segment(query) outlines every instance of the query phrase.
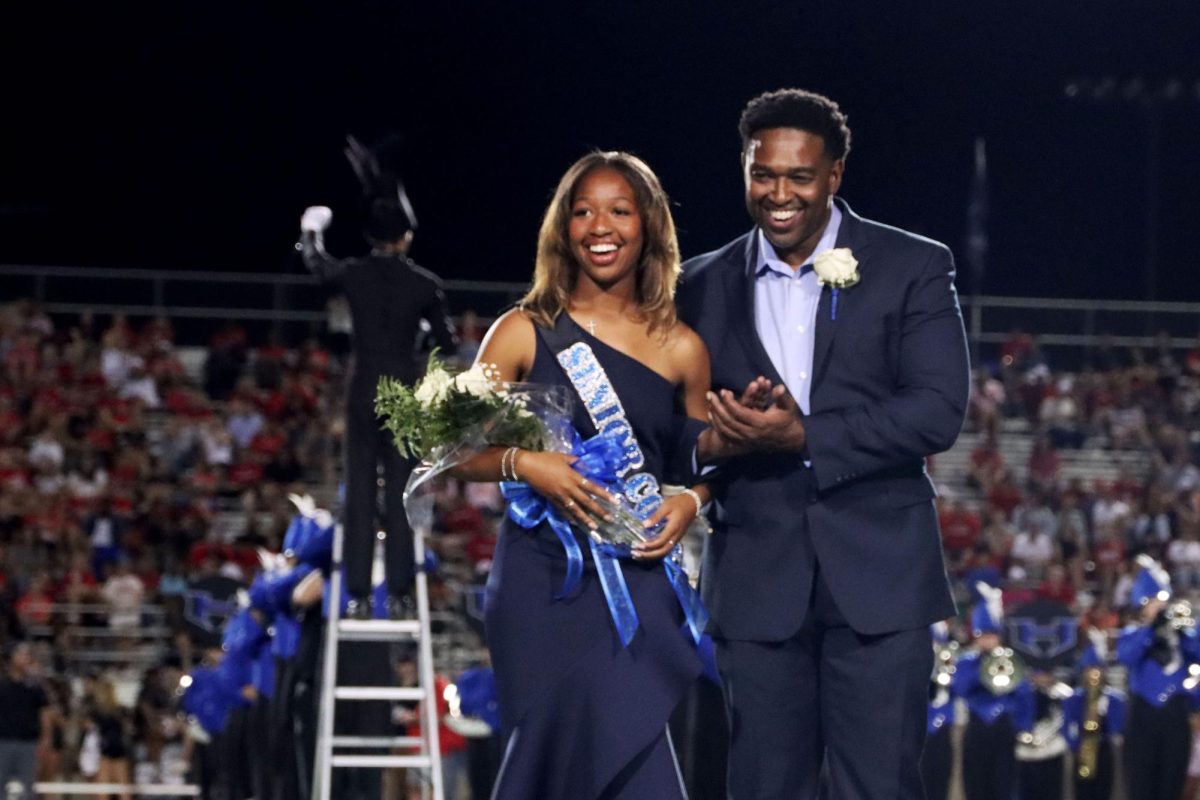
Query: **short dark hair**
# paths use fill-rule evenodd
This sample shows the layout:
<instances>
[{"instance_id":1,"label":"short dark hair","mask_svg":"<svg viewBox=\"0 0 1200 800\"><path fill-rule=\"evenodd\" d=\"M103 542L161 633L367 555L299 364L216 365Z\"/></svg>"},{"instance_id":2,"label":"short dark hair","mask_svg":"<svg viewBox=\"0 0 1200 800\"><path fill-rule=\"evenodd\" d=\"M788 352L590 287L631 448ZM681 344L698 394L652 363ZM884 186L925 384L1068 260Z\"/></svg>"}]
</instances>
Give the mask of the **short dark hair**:
<instances>
[{"instance_id":1,"label":"short dark hair","mask_svg":"<svg viewBox=\"0 0 1200 800\"><path fill-rule=\"evenodd\" d=\"M826 152L836 160L845 159L850 149L851 135L846 116L835 101L816 93L799 89L781 89L761 94L750 101L743 111L738 126L744 152L753 135L762 130L776 128L792 128L806 131L822 137Z\"/></svg>"}]
</instances>

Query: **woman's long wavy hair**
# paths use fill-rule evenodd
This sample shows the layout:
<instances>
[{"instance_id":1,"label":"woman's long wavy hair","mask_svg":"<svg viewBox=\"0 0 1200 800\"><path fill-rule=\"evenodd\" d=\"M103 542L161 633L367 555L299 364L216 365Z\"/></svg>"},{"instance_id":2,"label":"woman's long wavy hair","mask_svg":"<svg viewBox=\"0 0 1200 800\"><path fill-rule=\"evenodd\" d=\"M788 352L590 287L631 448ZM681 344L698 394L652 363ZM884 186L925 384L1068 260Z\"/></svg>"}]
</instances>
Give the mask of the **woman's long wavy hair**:
<instances>
[{"instance_id":1,"label":"woman's long wavy hair","mask_svg":"<svg viewBox=\"0 0 1200 800\"><path fill-rule=\"evenodd\" d=\"M622 175L633 189L642 224L643 246L636 269L635 301L651 332L665 335L676 323L674 296L680 272L680 256L669 200L657 177L645 162L633 155L617 151L595 151L576 161L561 178L544 216L539 233L533 285L517 306L537 324L550 328L560 314L566 310L579 273L579 266L570 246L569 227L574 197L583 179L596 169L610 168Z\"/></svg>"}]
</instances>

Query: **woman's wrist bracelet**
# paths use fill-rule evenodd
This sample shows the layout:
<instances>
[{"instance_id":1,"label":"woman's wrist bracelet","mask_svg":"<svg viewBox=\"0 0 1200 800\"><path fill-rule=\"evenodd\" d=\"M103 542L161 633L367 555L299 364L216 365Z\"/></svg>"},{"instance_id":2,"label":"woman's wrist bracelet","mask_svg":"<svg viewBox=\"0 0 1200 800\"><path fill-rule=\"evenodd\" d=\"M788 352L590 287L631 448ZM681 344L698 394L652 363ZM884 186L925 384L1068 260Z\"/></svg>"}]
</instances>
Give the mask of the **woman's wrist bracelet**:
<instances>
[{"instance_id":1,"label":"woman's wrist bracelet","mask_svg":"<svg viewBox=\"0 0 1200 800\"><path fill-rule=\"evenodd\" d=\"M691 488L684 488L681 493L689 496L694 501L696 509L696 518L700 518L702 514L702 509L704 504L698 492Z\"/></svg>"},{"instance_id":2,"label":"woman's wrist bracelet","mask_svg":"<svg viewBox=\"0 0 1200 800\"><path fill-rule=\"evenodd\" d=\"M502 455L500 466L501 475L501 479L507 481L516 481L515 464L516 456L518 449L517 447L509 447ZM509 465L510 460L513 463Z\"/></svg>"}]
</instances>

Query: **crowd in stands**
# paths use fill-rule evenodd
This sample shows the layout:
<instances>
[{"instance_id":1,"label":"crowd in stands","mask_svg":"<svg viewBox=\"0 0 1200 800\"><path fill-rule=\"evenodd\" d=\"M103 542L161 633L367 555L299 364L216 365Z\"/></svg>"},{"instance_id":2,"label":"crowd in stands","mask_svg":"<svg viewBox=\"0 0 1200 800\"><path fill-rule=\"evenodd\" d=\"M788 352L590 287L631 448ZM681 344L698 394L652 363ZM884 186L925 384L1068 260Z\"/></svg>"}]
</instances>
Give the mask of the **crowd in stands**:
<instances>
[{"instance_id":1,"label":"crowd in stands","mask_svg":"<svg viewBox=\"0 0 1200 800\"><path fill-rule=\"evenodd\" d=\"M42 748L40 776L129 776L132 757L155 766L164 740L178 737L172 707L174 686L192 656L182 629L180 599L189 580L209 573L247 580L258 567L257 548L276 549L292 513L287 494L333 478L339 430L341 363L314 340L289 350L271 341L255 346L237 324L223 325L209 341L201 374L190 375L175 345L171 321L161 318L135 323L119 314L103 322L90 313L71 320L54 320L27 300L0 306L0 643L8 652L21 640L32 641L56 728ZM167 608L165 647L147 657L142 627L154 622L146 606Z\"/></svg>"},{"instance_id":2,"label":"crowd in stands","mask_svg":"<svg viewBox=\"0 0 1200 800\"><path fill-rule=\"evenodd\" d=\"M7 662L21 642L31 642L32 672L43 689L52 731L38 740L38 778L177 780L162 764L164 746L181 741L175 693L180 675L202 656L184 633L183 596L190 581L219 574L247 583L259 567L258 549L277 551L294 510L287 497L336 485L342 437L344 356L334 341L328 348L314 338L290 349L275 341L253 342L238 323L223 323L205 345L203 361L191 366L175 344L171 320L51 316L24 299L0 306L0 646ZM448 483L438 489L438 550L446 577L430 584L434 612L461 615L466 601L458 585L481 584L490 561L501 504L496 488ZM149 648L140 633L161 623L165 648Z\"/></svg>"},{"instance_id":3,"label":"crowd in stands","mask_svg":"<svg viewBox=\"0 0 1200 800\"><path fill-rule=\"evenodd\" d=\"M169 778L161 768L163 750L178 742L183 727L175 715L175 687L194 657L182 629L182 596L190 579L217 574L248 581L258 567L257 549L277 550L293 510L286 496L336 484L342 431L344 357L314 338L291 348L271 339L255 343L237 323L225 323L210 337L200 368L184 362L169 319L53 318L26 300L0 306L0 644L10 656L18 642L34 642L33 655L48 705L50 732L39 739L39 777ZM1015 332L989 362L977 365L967 428L979 437L964 475L947 475L935 456L930 465L936 482L945 486L938 501L948 567L965 600L974 579L1000 581L1010 604L1041 596L1074 608L1085 627L1116 629L1127 610L1135 554L1146 551L1168 566L1177 592L1200 594L1200 345L1183 352L1164 343L1150 351L1100 345L1079 370L1054 369L1031 335ZM433 609L452 614L476 612L472 597L487 575L503 505L495 486L447 481L439 489L435 547L448 578L431 586ZM1065 452L1143 452L1146 470L1125 470L1112 479L1092 480L1062 474ZM149 623L147 606L165 608L166 650L145 658L139 631ZM1033 439L1026 463L1009 463L1004 445L1015 436ZM479 340L472 315L465 350Z\"/></svg>"},{"instance_id":4,"label":"crowd in stands","mask_svg":"<svg viewBox=\"0 0 1200 800\"><path fill-rule=\"evenodd\" d=\"M1077 371L1054 370L1032 336L1015 330L992 360L976 366L967 430L978 433L963 475L939 475L935 456L933 470L938 482L961 484L942 491L939 503L944 548L951 575L961 582L963 598L975 580L983 578L1004 584L1006 606L1036 597L1057 600L1076 609L1087 626L1114 629L1128 610L1136 554L1144 552L1168 566L1175 590L1186 597L1200 592L1200 455L1200 344L1184 352L1172 349L1164 334L1152 351L1116 348L1106 339ZM1084 462L1113 463L1115 456L1141 454L1138 470L1125 465L1096 478L1063 473L1063 461L1074 451L1085 454ZM1032 440L1029 448L1007 448L1025 458L1021 464L1006 460L1005 445L1018 436Z\"/></svg>"}]
</instances>

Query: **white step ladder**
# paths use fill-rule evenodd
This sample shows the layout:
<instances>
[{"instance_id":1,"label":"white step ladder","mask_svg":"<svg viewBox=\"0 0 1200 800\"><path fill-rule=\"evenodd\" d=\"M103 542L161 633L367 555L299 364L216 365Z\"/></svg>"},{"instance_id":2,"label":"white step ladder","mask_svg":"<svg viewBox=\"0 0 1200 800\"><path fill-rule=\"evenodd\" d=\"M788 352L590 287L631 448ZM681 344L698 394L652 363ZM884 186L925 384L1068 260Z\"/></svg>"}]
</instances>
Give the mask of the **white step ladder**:
<instances>
[{"instance_id":1,"label":"white step ladder","mask_svg":"<svg viewBox=\"0 0 1200 800\"><path fill-rule=\"evenodd\" d=\"M343 529L340 522L335 529L330 585L329 614L325 634L319 709L313 799L331 800L333 768L401 768L420 769L426 773L422 795L425 800L444 800L444 792L439 739L439 723L430 632L430 621L423 531L414 527L414 553L418 567L415 576L417 620L364 620L340 619L340 604L342 577ZM340 641L417 641L418 687L337 686L338 645ZM334 714L337 701L415 701L419 703L422 736L386 736L380 737L334 736ZM384 750L383 754L350 754L337 752L344 748ZM385 751L401 747L419 747L418 754L396 755Z\"/></svg>"}]
</instances>

